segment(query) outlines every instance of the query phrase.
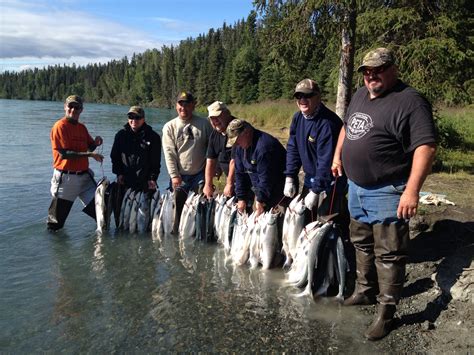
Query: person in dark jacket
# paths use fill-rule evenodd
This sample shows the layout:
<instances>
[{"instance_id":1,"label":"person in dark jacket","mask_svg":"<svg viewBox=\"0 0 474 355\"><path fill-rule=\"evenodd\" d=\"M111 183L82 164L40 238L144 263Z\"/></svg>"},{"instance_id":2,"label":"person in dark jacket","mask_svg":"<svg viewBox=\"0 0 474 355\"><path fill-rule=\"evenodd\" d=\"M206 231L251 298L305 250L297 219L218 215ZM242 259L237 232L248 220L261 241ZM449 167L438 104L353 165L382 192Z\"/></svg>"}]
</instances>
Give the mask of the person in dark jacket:
<instances>
[{"instance_id":1,"label":"person in dark jacket","mask_svg":"<svg viewBox=\"0 0 474 355\"><path fill-rule=\"evenodd\" d=\"M285 180L284 174L286 151L280 142L274 137L253 127L246 120L235 119L227 126L228 145L232 146L236 143L233 154L233 158L235 162L235 194L238 200L238 209L242 211L246 210L249 203L255 199L255 209L257 216L270 209L280 203L283 197L283 188Z\"/></svg>"},{"instance_id":2,"label":"person in dark jacket","mask_svg":"<svg viewBox=\"0 0 474 355\"><path fill-rule=\"evenodd\" d=\"M296 86L294 94L299 111L294 114L290 127L289 139L287 145L287 150L284 195L291 198L298 193L298 174L302 166L304 173L304 180L302 192L306 208L314 211L317 216L340 211L339 205L343 197L346 184L344 176L338 184L338 192L337 206L330 206L330 198L324 198L331 194L334 178L331 172L332 159L340 130L342 126L342 120L321 102L321 92L316 82L308 78L299 82Z\"/></svg>"},{"instance_id":3,"label":"person in dark jacket","mask_svg":"<svg viewBox=\"0 0 474 355\"><path fill-rule=\"evenodd\" d=\"M127 113L128 121L120 131L116 134L111 152L112 166L113 173L117 175L117 183L125 187L143 191L156 190L157 186L156 182L160 172L161 162L161 138L145 121L145 114L143 108L139 106L132 106Z\"/></svg>"}]
</instances>

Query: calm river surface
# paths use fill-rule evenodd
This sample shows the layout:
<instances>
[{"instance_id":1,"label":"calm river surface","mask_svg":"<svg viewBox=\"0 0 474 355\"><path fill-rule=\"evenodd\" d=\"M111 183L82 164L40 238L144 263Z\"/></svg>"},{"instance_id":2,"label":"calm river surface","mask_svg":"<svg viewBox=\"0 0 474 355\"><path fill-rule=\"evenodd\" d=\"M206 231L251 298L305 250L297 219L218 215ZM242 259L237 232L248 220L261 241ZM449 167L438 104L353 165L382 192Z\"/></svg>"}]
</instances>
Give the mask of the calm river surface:
<instances>
[{"instance_id":1,"label":"calm river surface","mask_svg":"<svg viewBox=\"0 0 474 355\"><path fill-rule=\"evenodd\" d=\"M223 249L219 245L196 242L181 250L175 237L165 237L160 243L147 235L131 235L112 231L100 237L95 235L95 223L81 212L80 201L76 202L63 230L56 234L46 232L45 220L50 200L49 188L52 171L49 135L52 124L63 115L63 104L59 102L0 100L0 148L0 348L1 352L25 353L38 352L163 352L172 351L241 352L264 352L269 351L357 353L376 352L378 345L366 342L361 335L372 319L352 309L344 308L327 299L316 303L305 298L293 297L297 290L285 286L282 270L263 271L234 266L226 261ZM92 136L101 135L104 139L103 153L106 157L103 167L92 159L90 164L98 179L104 175L113 180L109 155L115 133L126 121L127 106L86 104L81 120L88 128ZM163 124L175 115L174 110L146 109L146 120L160 135ZM162 190L167 186L168 177L163 159L159 185Z\"/></svg>"}]
</instances>

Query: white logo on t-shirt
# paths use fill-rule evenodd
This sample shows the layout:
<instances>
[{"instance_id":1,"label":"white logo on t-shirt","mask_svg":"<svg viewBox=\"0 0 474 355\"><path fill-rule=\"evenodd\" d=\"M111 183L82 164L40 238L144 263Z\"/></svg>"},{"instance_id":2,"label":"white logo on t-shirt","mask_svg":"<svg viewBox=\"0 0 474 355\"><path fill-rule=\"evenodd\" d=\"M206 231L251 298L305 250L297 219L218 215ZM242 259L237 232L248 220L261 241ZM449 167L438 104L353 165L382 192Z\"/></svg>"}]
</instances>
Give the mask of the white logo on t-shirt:
<instances>
[{"instance_id":1,"label":"white logo on t-shirt","mask_svg":"<svg viewBox=\"0 0 474 355\"><path fill-rule=\"evenodd\" d=\"M349 140L356 140L361 138L368 133L373 126L373 122L370 116L363 113L357 112L352 114L349 118L347 123L346 136Z\"/></svg>"}]
</instances>

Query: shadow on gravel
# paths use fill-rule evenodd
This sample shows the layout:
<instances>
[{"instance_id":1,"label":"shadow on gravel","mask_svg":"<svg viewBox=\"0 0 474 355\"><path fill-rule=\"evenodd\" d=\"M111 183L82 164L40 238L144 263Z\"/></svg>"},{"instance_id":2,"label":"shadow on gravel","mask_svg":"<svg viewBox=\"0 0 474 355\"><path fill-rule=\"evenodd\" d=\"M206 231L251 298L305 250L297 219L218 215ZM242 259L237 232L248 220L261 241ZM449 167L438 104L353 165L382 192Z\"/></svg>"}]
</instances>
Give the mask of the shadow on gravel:
<instances>
[{"instance_id":1,"label":"shadow on gravel","mask_svg":"<svg viewBox=\"0 0 474 355\"><path fill-rule=\"evenodd\" d=\"M414 239L410 240L408 263L416 264L426 262L437 262L443 259L435 268L437 285L443 283L443 292L434 300L428 303L424 310L416 313L402 316L398 325L409 325L420 323L429 322L428 327L435 322L443 310L447 309L448 304L452 299L450 291L465 268L469 267L473 257L472 248L468 248L474 243L474 222L461 222L448 219L436 221L430 229L418 234ZM434 286L434 281L430 278L424 278L417 280L406 287L403 292L403 298L414 296L428 290ZM451 256L456 255L456 261L454 264Z\"/></svg>"}]
</instances>

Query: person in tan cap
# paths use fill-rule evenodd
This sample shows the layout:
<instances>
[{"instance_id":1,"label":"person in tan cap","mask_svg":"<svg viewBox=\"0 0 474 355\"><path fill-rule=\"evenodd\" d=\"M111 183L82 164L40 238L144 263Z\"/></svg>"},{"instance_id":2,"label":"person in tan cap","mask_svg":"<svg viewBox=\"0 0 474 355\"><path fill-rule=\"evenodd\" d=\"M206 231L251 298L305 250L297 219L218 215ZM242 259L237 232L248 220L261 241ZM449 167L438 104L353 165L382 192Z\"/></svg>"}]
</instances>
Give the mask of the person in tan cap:
<instances>
[{"instance_id":1,"label":"person in tan cap","mask_svg":"<svg viewBox=\"0 0 474 355\"><path fill-rule=\"evenodd\" d=\"M251 126L247 121L239 119L235 119L227 126L228 145L231 146L235 145L233 156L235 163L235 192L238 202L238 209L242 212L251 208L254 198L255 200L255 209L257 217L283 201L284 172L285 164L286 150L276 138Z\"/></svg>"},{"instance_id":2,"label":"person in tan cap","mask_svg":"<svg viewBox=\"0 0 474 355\"><path fill-rule=\"evenodd\" d=\"M294 96L299 111L294 114L290 127L289 139L287 144L286 177L284 191L285 196L292 198L298 193L298 174L302 166L304 173L304 180L302 194L307 211L306 216L307 223L311 222L311 217L329 214L329 209L333 206L331 213L340 212L339 204L343 199L346 182L339 180L338 185L338 204L330 207L330 199L324 197L330 195L334 178L331 173L331 164L339 133L342 126L342 120L321 102L321 92L318 85L314 80L307 78L300 81L295 87Z\"/></svg>"},{"instance_id":3,"label":"person in tan cap","mask_svg":"<svg viewBox=\"0 0 474 355\"><path fill-rule=\"evenodd\" d=\"M127 188L143 191L152 191L157 189L157 180L160 173L161 163L161 137L146 122L144 109L139 106L131 106L127 113L127 121L121 130L116 133L110 156L112 161L112 172L117 175L117 183L122 186L122 191Z\"/></svg>"},{"instance_id":4,"label":"person in tan cap","mask_svg":"<svg viewBox=\"0 0 474 355\"><path fill-rule=\"evenodd\" d=\"M212 128L208 120L198 116L193 113L196 105L196 101L192 93L183 91L178 94L176 105L178 116L165 124L163 128L163 149L167 168L170 178L170 186L175 192L175 212L173 229L173 233L176 234L178 229L181 214L188 192L192 190L197 192L204 183L204 170L206 162L206 154L209 138Z\"/></svg>"},{"instance_id":5,"label":"person in tan cap","mask_svg":"<svg viewBox=\"0 0 474 355\"><path fill-rule=\"evenodd\" d=\"M234 188L234 163L231 159L231 147L227 147L227 139L226 130L229 123L235 118L231 113L227 106L222 101L216 101L207 107L209 120L214 130L211 133L207 150L207 156L205 172L205 183L203 191L207 198L212 198L214 191L213 180L214 176L220 176L220 172L224 172L227 178L225 187L223 193L226 196L232 196Z\"/></svg>"},{"instance_id":6,"label":"person in tan cap","mask_svg":"<svg viewBox=\"0 0 474 355\"><path fill-rule=\"evenodd\" d=\"M103 162L103 155L94 152L97 146L102 145L103 141L101 137L97 135L94 140L90 135L85 125L79 122L79 118L83 110L83 99L77 95L71 95L66 98L64 105L65 116L56 122L52 128L50 137L52 146L54 172L51 182L51 188L52 200L48 211L47 226L49 231L57 231L63 227L74 201L78 196L84 207L83 212L95 219L95 198L96 183L93 177L93 172L89 168L89 157L99 162Z\"/></svg>"},{"instance_id":7,"label":"person in tan cap","mask_svg":"<svg viewBox=\"0 0 474 355\"><path fill-rule=\"evenodd\" d=\"M386 48L378 48L367 52L358 70L363 76L365 86L359 89L353 96L344 119L344 126L341 130L332 165L333 175L341 175L343 167L349 181L350 237L356 251L357 278L354 293L344 301L344 305L364 305L378 303L376 318L364 335L370 340L377 340L387 335L393 327L396 308L402 294L408 250L409 232L408 220L416 214L420 190L427 175L430 171L436 150L436 139L431 104L415 90L399 80L393 52Z\"/></svg>"}]
</instances>

